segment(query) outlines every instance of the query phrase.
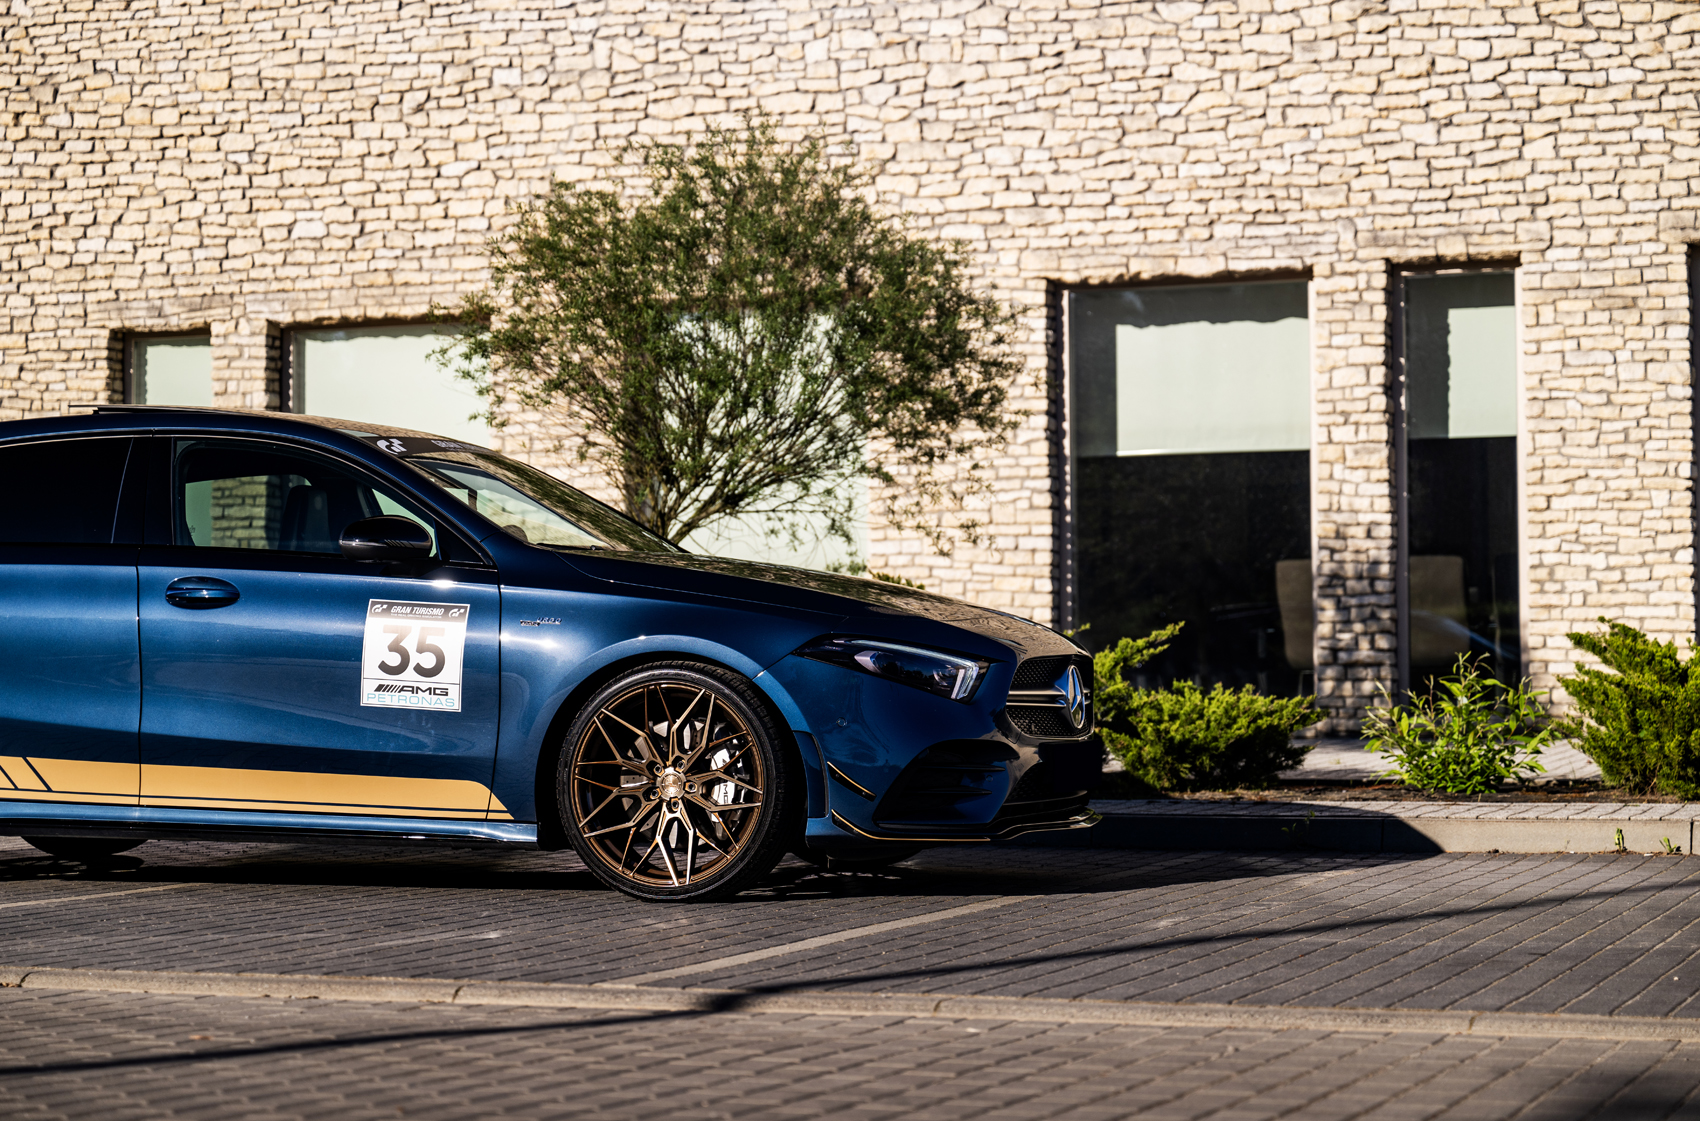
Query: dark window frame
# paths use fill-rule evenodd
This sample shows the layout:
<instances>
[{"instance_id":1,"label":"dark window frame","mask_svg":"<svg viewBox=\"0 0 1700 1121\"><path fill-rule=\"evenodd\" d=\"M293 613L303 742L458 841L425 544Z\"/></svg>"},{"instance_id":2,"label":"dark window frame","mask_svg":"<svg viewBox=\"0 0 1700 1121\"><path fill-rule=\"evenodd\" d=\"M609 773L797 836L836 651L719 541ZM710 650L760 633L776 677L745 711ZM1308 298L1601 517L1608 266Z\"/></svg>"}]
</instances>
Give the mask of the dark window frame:
<instances>
[{"instance_id":1,"label":"dark window frame","mask_svg":"<svg viewBox=\"0 0 1700 1121\"><path fill-rule=\"evenodd\" d=\"M1052 461L1059 464L1052 485L1057 501L1052 521L1056 556L1053 562L1053 599L1058 629L1073 629L1090 620L1082 620L1080 458L1076 452L1079 430L1076 401L1079 395L1081 355L1073 340L1078 327L1074 298L1078 294L1138 290L1202 289L1238 284L1291 283L1305 285L1305 320L1314 328L1312 299L1308 288L1314 272L1308 268L1224 273L1206 277L1160 278L1134 283L1080 284L1054 283L1049 294L1055 303L1048 322L1054 323L1053 375L1056 379ZM1313 368L1307 381L1306 413L1309 419L1307 454L1311 457L1305 503L1309 529L1307 541L1312 563L1314 601L1315 512L1315 386ZM1315 670L1298 670L1302 688L1315 689ZM1088 635L1099 640L1120 636Z\"/></svg>"},{"instance_id":2,"label":"dark window frame","mask_svg":"<svg viewBox=\"0 0 1700 1121\"><path fill-rule=\"evenodd\" d=\"M1387 345L1389 414L1392 433L1392 476L1394 505L1395 691L1399 697L1409 697L1412 688L1410 558L1410 481L1408 418L1409 411L1406 342L1408 283L1413 278L1455 275L1510 274L1515 292L1520 292L1520 261L1498 260L1462 264L1443 262L1392 266L1388 281ZM1522 433L1523 399L1518 395L1519 437L1516 483L1518 508L1521 512L1524 493ZM1519 665L1527 665L1525 604L1524 581L1519 582ZM1520 569L1525 559L1524 526L1518 524Z\"/></svg>"}]
</instances>

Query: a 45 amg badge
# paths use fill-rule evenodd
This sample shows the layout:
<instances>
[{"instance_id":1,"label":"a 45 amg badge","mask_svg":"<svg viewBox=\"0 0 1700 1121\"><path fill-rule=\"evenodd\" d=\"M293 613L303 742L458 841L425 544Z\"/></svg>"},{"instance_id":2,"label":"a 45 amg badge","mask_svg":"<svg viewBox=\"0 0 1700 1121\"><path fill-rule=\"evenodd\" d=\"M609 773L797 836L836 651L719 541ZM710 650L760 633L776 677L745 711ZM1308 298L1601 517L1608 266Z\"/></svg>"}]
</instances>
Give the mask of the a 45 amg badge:
<instances>
[{"instance_id":1,"label":"a 45 amg badge","mask_svg":"<svg viewBox=\"0 0 1700 1121\"><path fill-rule=\"evenodd\" d=\"M1070 665L1061 684L1066 711L1074 728L1081 729L1085 727L1089 717L1090 694L1085 686L1078 666Z\"/></svg>"}]
</instances>

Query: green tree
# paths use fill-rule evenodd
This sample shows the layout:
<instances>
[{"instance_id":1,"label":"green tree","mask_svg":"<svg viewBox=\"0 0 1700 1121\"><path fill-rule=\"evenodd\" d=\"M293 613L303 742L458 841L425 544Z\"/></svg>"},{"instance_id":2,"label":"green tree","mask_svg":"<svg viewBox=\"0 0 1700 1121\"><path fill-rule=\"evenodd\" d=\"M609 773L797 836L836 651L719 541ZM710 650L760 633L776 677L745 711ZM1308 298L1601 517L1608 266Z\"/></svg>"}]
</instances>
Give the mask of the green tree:
<instances>
[{"instance_id":1,"label":"green tree","mask_svg":"<svg viewBox=\"0 0 1700 1121\"><path fill-rule=\"evenodd\" d=\"M869 477L888 488L879 512L894 524L922 530L943 553L959 535L976 540L982 526L970 516L941 517L986 484L983 463L1020 421L1007 400L1019 364L1009 348L1013 314L972 286L966 248L927 239L873 201L869 172L831 154L820 138L785 144L764 117L733 130L711 130L691 145L635 144L618 152L629 190L590 189L556 179L544 195L519 204L513 225L488 243L489 286L435 313L463 325L443 356L478 385L497 424L507 396L562 418L581 457L595 460L616 482L627 512L674 542L732 515L753 516L772 532L795 532L800 515L823 516L830 532L850 541L855 508L847 483Z\"/></svg>"}]
</instances>

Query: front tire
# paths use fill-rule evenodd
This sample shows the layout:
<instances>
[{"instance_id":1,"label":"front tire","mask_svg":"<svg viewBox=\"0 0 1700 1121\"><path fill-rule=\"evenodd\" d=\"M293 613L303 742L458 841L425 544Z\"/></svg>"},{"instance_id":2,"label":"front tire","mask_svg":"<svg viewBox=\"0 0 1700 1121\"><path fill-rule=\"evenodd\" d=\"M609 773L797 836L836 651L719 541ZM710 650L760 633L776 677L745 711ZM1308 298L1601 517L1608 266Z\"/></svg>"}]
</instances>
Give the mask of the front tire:
<instances>
[{"instance_id":1,"label":"front tire","mask_svg":"<svg viewBox=\"0 0 1700 1121\"><path fill-rule=\"evenodd\" d=\"M621 675L595 694L570 727L557 768L557 787L563 827L577 854L600 880L625 893L649 901L698 901L729 897L771 872L784 853L792 831L793 767L782 745L786 742L757 690L740 675L695 663L662 663Z\"/></svg>"}]
</instances>

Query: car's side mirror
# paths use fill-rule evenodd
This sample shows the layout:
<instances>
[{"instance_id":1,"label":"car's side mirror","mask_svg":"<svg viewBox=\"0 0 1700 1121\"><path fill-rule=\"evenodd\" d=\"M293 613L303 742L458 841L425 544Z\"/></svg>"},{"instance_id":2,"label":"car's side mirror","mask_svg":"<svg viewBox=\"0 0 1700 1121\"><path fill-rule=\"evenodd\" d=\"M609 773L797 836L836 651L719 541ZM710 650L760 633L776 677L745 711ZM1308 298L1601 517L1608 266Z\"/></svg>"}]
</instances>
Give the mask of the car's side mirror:
<instances>
[{"instance_id":1,"label":"car's side mirror","mask_svg":"<svg viewBox=\"0 0 1700 1121\"><path fill-rule=\"evenodd\" d=\"M381 515L361 519L350 524L342 531L339 542L340 550L345 557L358 561L391 562L422 560L431 556L433 545L429 532L413 519L392 515Z\"/></svg>"}]
</instances>

